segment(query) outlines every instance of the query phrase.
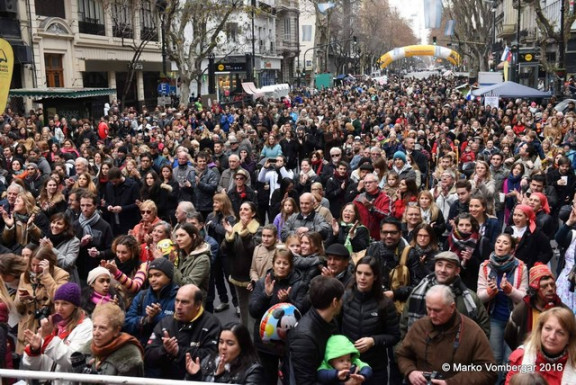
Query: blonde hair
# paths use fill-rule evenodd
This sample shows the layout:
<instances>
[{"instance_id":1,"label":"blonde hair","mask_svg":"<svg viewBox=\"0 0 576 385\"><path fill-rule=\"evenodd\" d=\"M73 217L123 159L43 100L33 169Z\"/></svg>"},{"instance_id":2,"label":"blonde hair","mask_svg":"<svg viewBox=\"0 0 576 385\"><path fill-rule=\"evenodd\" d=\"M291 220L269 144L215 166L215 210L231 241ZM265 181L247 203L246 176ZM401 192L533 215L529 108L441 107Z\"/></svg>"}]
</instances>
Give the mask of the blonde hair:
<instances>
[{"instance_id":1,"label":"blonde hair","mask_svg":"<svg viewBox=\"0 0 576 385\"><path fill-rule=\"evenodd\" d=\"M157 216L157 212L158 212L156 203L152 200L148 199L148 200L143 201L140 206L140 210L146 209L150 209L154 215L155 216Z\"/></svg>"}]
</instances>

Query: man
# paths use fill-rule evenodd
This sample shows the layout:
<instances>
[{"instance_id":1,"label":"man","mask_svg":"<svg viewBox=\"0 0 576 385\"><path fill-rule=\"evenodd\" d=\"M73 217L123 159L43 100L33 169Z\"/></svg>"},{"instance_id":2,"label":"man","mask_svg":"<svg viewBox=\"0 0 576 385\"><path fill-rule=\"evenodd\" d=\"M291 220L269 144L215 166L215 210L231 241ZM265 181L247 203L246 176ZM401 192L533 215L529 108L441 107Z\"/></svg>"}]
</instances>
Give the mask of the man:
<instances>
[{"instance_id":1,"label":"man","mask_svg":"<svg viewBox=\"0 0 576 385\"><path fill-rule=\"evenodd\" d=\"M320 176L320 180L325 187L327 181L330 177L334 175L334 172L342 158L342 151L340 147L332 147L330 150L330 161L323 168L322 172Z\"/></svg>"},{"instance_id":2,"label":"man","mask_svg":"<svg viewBox=\"0 0 576 385\"><path fill-rule=\"evenodd\" d=\"M197 156L196 165L194 187L194 205L197 211L199 211L206 218L209 213L213 211L213 203L212 198L216 192L218 185L218 178L216 173L207 166L210 156L205 152L200 152Z\"/></svg>"},{"instance_id":3,"label":"man","mask_svg":"<svg viewBox=\"0 0 576 385\"><path fill-rule=\"evenodd\" d=\"M149 144L151 160L153 161L152 166L157 173L160 173L161 168L166 164L170 163L169 162L163 155L161 155L158 142L151 142Z\"/></svg>"},{"instance_id":4,"label":"man","mask_svg":"<svg viewBox=\"0 0 576 385\"><path fill-rule=\"evenodd\" d=\"M401 335L404 337L417 320L426 315L426 306L424 298L428 290L435 285L444 285L449 287L455 297L458 312L474 320L483 331L486 336L489 336L490 330L490 321L484 305L475 293L467 288L462 281L459 276L461 269L460 261L457 255L452 252L446 251L438 254L435 258L434 272L422 279L409 296L400 321L400 327Z\"/></svg>"},{"instance_id":5,"label":"man","mask_svg":"<svg viewBox=\"0 0 576 385\"><path fill-rule=\"evenodd\" d=\"M453 292L446 285L435 285L427 292L425 297L427 316L415 322L404 339L397 352L398 366L406 378L409 384L420 385L431 383L438 385L455 384L468 384L491 385L495 383L498 375L497 371L487 370L487 366L495 363L488 339L477 324L465 315L461 314L457 309ZM426 376L431 372L436 372L437 377L431 382ZM465 369L478 366L479 370ZM462 369L458 368L458 364L463 365Z\"/></svg>"},{"instance_id":6,"label":"man","mask_svg":"<svg viewBox=\"0 0 576 385\"><path fill-rule=\"evenodd\" d=\"M322 268L321 275L329 277L337 278L346 288L353 278L350 262L350 253L344 245L337 243L329 245L326 251L326 266Z\"/></svg>"},{"instance_id":7,"label":"man","mask_svg":"<svg viewBox=\"0 0 576 385\"><path fill-rule=\"evenodd\" d=\"M24 180L27 190L35 197L33 198L38 198L43 185L45 181L49 176L44 175L40 169L39 169L37 164L29 162L26 166L26 169L28 173Z\"/></svg>"},{"instance_id":8,"label":"man","mask_svg":"<svg viewBox=\"0 0 576 385\"><path fill-rule=\"evenodd\" d=\"M401 256L408 244L402 237L402 231L401 223L393 217L389 217L382 220L380 228L380 241L373 242L367 249L366 254L375 258L379 261L382 278L382 283L384 290L384 294L391 299L405 301L410 291L405 286L393 291L391 290L390 273L398 264Z\"/></svg>"},{"instance_id":9,"label":"man","mask_svg":"<svg viewBox=\"0 0 576 385\"><path fill-rule=\"evenodd\" d=\"M308 295L311 303L311 308L300 320L295 327L288 332L288 352L284 372L289 378L289 382L301 385L317 385L317 370L323 360L327 341L331 335L336 332L335 317L339 314L342 307L342 297L344 293L344 286L337 279L320 275L312 279ZM356 379L346 384L361 384L360 380Z\"/></svg>"},{"instance_id":10,"label":"man","mask_svg":"<svg viewBox=\"0 0 576 385\"><path fill-rule=\"evenodd\" d=\"M185 223L187 219L192 213L196 211L194 206L191 202L185 201L181 201L176 208L175 215L177 222L173 229L173 233Z\"/></svg>"},{"instance_id":11,"label":"man","mask_svg":"<svg viewBox=\"0 0 576 385\"><path fill-rule=\"evenodd\" d=\"M281 235L282 241L285 241L288 236L293 234L302 235L309 232L319 232L324 240L327 238L331 230L331 226L322 216L317 214L314 210L314 196L310 193L305 193L300 196L300 213L292 214L287 220L282 230Z\"/></svg>"},{"instance_id":12,"label":"man","mask_svg":"<svg viewBox=\"0 0 576 385\"><path fill-rule=\"evenodd\" d=\"M539 316L542 312L552 307L563 306L561 307L570 308L561 301L556 292L556 283L555 278L548 266L537 262L529 271L529 288L527 294L522 301L515 306L511 314L504 333L504 338L511 350L515 350L518 346L522 345L525 338L532 330L536 324Z\"/></svg>"},{"instance_id":13,"label":"man","mask_svg":"<svg viewBox=\"0 0 576 385\"><path fill-rule=\"evenodd\" d=\"M142 178L145 178L146 173L150 172L151 171L155 171L158 175L158 170L156 170L153 166L151 153L146 152L140 155L140 169L138 170Z\"/></svg>"},{"instance_id":14,"label":"man","mask_svg":"<svg viewBox=\"0 0 576 385\"><path fill-rule=\"evenodd\" d=\"M213 156L214 162L219 170L220 174L229 167L228 160L228 156L224 152L224 146L222 142L219 137L215 135L216 139L214 142L214 152Z\"/></svg>"},{"instance_id":15,"label":"man","mask_svg":"<svg viewBox=\"0 0 576 385\"><path fill-rule=\"evenodd\" d=\"M294 179L294 175L293 171L289 170L285 167L285 158L282 154L273 159L269 159L266 160L258 175L258 181L268 186L269 186L269 204L273 193L276 189L280 188L282 179L287 178ZM271 218L272 221L275 218Z\"/></svg>"},{"instance_id":16,"label":"man","mask_svg":"<svg viewBox=\"0 0 576 385\"><path fill-rule=\"evenodd\" d=\"M6 198L0 201L0 232L4 230L5 224L2 215L5 211L8 215L12 215L13 210L16 199L19 194L25 191L23 187L15 183L8 185ZM0 253L9 253L14 251L7 248L3 245L0 245Z\"/></svg>"},{"instance_id":17,"label":"man","mask_svg":"<svg viewBox=\"0 0 576 385\"><path fill-rule=\"evenodd\" d=\"M128 234L128 231L141 221L139 208L136 202L140 197L138 184L132 179L127 178L123 176L120 169L116 167L112 167L108 173L109 182L106 186L104 194L105 208L109 214L110 221L114 235Z\"/></svg>"},{"instance_id":18,"label":"man","mask_svg":"<svg viewBox=\"0 0 576 385\"><path fill-rule=\"evenodd\" d=\"M347 190L345 200L347 202L352 202L360 194L364 191L364 179L369 173L373 173L374 169L371 163L367 162L363 162L359 167L357 171L358 181L354 183L354 176L352 175L351 179L352 183L349 184Z\"/></svg>"},{"instance_id":19,"label":"man","mask_svg":"<svg viewBox=\"0 0 576 385\"><path fill-rule=\"evenodd\" d=\"M41 172L41 174L47 178L51 172L51 168L49 162L43 157L41 152L39 148L33 148L28 152L28 156L27 160L28 162L37 164L38 168Z\"/></svg>"},{"instance_id":20,"label":"man","mask_svg":"<svg viewBox=\"0 0 576 385\"><path fill-rule=\"evenodd\" d=\"M460 180L456 182L455 186L457 197L458 199L451 205L449 213L447 220L447 227L451 230L454 225L454 219L460 214L469 212L469 205L471 194L471 185L470 181L466 180Z\"/></svg>"},{"instance_id":21,"label":"man","mask_svg":"<svg viewBox=\"0 0 576 385\"><path fill-rule=\"evenodd\" d=\"M95 194L85 191L80 195L80 207L81 213L78 219L73 224L74 232L80 240L80 248L78 258L76 262L81 282L85 284L88 273L100 264L100 261L111 247L114 236L111 227L105 220L101 218L97 210L98 204L98 198Z\"/></svg>"},{"instance_id":22,"label":"man","mask_svg":"<svg viewBox=\"0 0 576 385\"><path fill-rule=\"evenodd\" d=\"M407 154L412 155L412 157L418 166L421 173L421 179L422 185L426 185L426 178L428 174L428 158L422 152L415 150L415 139L412 137L406 137L403 142L403 151Z\"/></svg>"},{"instance_id":23,"label":"man","mask_svg":"<svg viewBox=\"0 0 576 385\"><path fill-rule=\"evenodd\" d=\"M431 191L437 205L444 217L445 223L448 219L450 214L450 208L458 199L455 187L455 173L451 169L447 169L442 172L440 179L440 183L437 184Z\"/></svg>"},{"instance_id":24,"label":"man","mask_svg":"<svg viewBox=\"0 0 576 385\"><path fill-rule=\"evenodd\" d=\"M380 239L380 224L381 220L389 216L391 212L391 201L387 194L378 187L379 180L375 174L367 174L364 179L364 192L360 194L354 199L354 203L359 212L359 220L369 231L372 239Z\"/></svg>"},{"instance_id":25,"label":"man","mask_svg":"<svg viewBox=\"0 0 576 385\"><path fill-rule=\"evenodd\" d=\"M179 184L180 190L179 201L193 201L193 188L196 178L194 167L190 163L190 158L188 152L184 150L180 150L177 154L177 167L174 168L173 173L173 179Z\"/></svg>"},{"instance_id":26,"label":"man","mask_svg":"<svg viewBox=\"0 0 576 385\"><path fill-rule=\"evenodd\" d=\"M340 161L333 175L327 180L326 187L326 197L330 202L330 211L333 217L339 219L342 208L348 201L346 201L346 192L350 183L348 171L348 166L346 162Z\"/></svg>"},{"instance_id":27,"label":"man","mask_svg":"<svg viewBox=\"0 0 576 385\"><path fill-rule=\"evenodd\" d=\"M80 204L81 189L74 189L69 193L68 198L68 206L65 212L69 219L70 223L74 223L79 217L81 213Z\"/></svg>"},{"instance_id":28,"label":"man","mask_svg":"<svg viewBox=\"0 0 576 385\"><path fill-rule=\"evenodd\" d=\"M234 187L234 178L237 172L242 169L240 165L240 159L239 155L233 154L228 157L229 168L225 169L222 173L218 184L219 190L225 192L229 190ZM251 185L251 179L249 173L246 183L247 185Z\"/></svg>"},{"instance_id":29,"label":"man","mask_svg":"<svg viewBox=\"0 0 576 385\"><path fill-rule=\"evenodd\" d=\"M230 136L229 139L229 148L227 152L228 157L232 156L230 155L235 155L239 156L240 155L239 146L240 142L238 138L235 136Z\"/></svg>"},{"instance_id":30,"label":"man","mask_svg":"<svg viewBox=\"0 0 576 385\"><path fill-rule=\"evenodd\" d=\"M238 219L241 204L248 201L257 204L256 192L249 186L245 184L249 178L247 170L241 169L236 172L234 179L235 187L228 190L227 194L230 199L235 214Z\"/></svg>"},{"instance_id":31,"label":"man","mask_svg":"<svg viewBox=\"0 0 576 385\"><path fill-rule=\"evenodd\" d=\"M398 180L406 180L411 179L416 181L417 177L416 173L413 169L411 165L407 161L406 154L401 151L397 151L393 156L393 163L392 170L398 174Z\"/></svg>"},{"instance_id":32,"label":"man","mask_svg":"<svg viewBox=\"0 0 576 385\"><path fill-rule=\"evenodd\" d=\"M202 361L206 357L216 352L221 326L219 320L209 312L204 311L202 291L195 285L189 284L181 287L176 294L173 317L164 317L155 327L146 347L144 359L148 377L181 380L186 376L186 355L189 354L194 361L198 358Z\"/></svg>"}]
</instances>

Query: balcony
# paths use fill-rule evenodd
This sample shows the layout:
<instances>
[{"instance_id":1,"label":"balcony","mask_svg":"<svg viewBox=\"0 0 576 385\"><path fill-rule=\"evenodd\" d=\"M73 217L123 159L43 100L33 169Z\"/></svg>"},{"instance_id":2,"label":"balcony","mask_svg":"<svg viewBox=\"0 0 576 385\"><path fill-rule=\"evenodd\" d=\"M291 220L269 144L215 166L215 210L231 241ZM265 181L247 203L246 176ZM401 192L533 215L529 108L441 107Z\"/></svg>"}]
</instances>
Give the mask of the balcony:
<instances>
[{"instance_id":1,"label":"balcony","mask_svg":"<svg viewBox=\"0 0 576 385\"><path fill-rule=\"evenodd\" d=\"M132 26L128 24L117 24L113 26L113 35L114 37L127 38L133 38L133 35Z\"/></svg>"},{"instance_id":2,"label":"balcony","mask_svg":"<svg viewBox=\"0 0 576 385\"><path fill-rule=\"evenodd\" d=\"M515 36L516 30L516 25L514 24L503 24L502 26L502 30L498 32L498 37L501 38L505 38L513 36Z\"/></svg>"},{"instance_id":3,"label":"balcony","mask_svg":"<svg viewBox=\"0 0 576 385\"><path fill-rule=\"evenodd\" d=\"M96 35L105 36L105 25L99 19L89 18L85 18L79 21L79 32L82 33Z\"/></svg>"},{"instance_id":4,"label":"balcony","mask_svg":"<svg viewBox=\"0 0 576 385\"><path fill-rule=\"evenodd\" d=\"M278 0L276 4L277 12L280 13L286 11L293 11L298 12L299 10L299 6L298 1L292 0Z\"/></svg>"}]
</instances>

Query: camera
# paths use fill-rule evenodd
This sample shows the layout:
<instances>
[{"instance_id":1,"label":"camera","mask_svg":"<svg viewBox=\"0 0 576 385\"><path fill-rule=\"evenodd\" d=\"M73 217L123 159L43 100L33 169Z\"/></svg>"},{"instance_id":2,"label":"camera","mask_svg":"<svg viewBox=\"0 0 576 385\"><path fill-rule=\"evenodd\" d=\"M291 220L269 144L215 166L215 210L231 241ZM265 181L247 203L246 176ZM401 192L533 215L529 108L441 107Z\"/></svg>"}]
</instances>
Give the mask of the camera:
<instances>
[{"instance_id":1,"label":"camera","mask_svg":"<svg viewBox=\"0 0 576 385\"><path fill-rule=\"evenodd\" d=\"M72 372L82 374L98 374L98 372L96 371L89 365L86 362L87 356L80 352L73 352L70 357Z\"/></svg>"},{"instance_id":2,"label":"camera","mask_svg":"<svg viewBox=\"0 0 576 385\"><path fill-rule=\"evenodd\" d=\"M34 318L37 320L41 321L41 320L50 316L51 312L50 308L45 306L39 309L34 312Z\"/></svg>"},{"instance_id":3,"label":"camera","mask_svg":"<svg viewBox=\"0 0 576 385\"><path fill-rule=\"evenodd\" d=\"M441 374L436 371L431 371L433 372L423 372L423 376L424 376L427 382L426 381L426 385L432 385L432 380L437 379L442 379L442 378Z\"/></svg>"}]
</instances>

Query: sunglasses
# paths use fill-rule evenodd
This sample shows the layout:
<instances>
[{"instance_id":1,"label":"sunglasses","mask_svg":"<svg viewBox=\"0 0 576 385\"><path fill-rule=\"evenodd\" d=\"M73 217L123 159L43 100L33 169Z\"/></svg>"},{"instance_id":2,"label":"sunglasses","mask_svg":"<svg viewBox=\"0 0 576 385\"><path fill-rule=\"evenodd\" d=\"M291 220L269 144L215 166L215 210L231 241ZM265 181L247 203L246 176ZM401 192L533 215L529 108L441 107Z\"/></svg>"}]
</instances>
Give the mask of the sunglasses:
<instances>
[{"instance_id":1,"label":"sunglasses","mask_svg":"<svg viewBox=\"0 0 576 385\"><path fill-rule=\"evenodd\" d=\"M150 214L153 212L150 210L141 210L141 212L140 210L141 214Z\"/></svg>"}]
</instances>

